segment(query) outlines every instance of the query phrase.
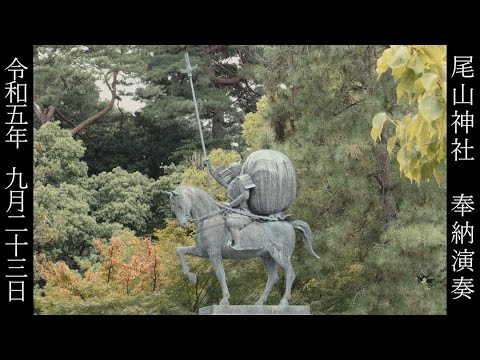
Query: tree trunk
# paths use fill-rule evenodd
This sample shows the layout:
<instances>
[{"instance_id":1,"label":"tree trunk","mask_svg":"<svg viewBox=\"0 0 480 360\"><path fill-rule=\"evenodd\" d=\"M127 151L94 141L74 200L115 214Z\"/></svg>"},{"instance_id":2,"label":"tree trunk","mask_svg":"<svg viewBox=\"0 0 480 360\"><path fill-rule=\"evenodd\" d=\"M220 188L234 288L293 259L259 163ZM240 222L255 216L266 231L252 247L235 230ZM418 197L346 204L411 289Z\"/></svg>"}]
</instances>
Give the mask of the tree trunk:
<instances>
[{"instance_id":1,"label":"tree trunk","mask_svg":"<svg viewBox=\"0 0 480 360\"><path fill-rule=\"evenodd\" d=\"M274 119L273 122L273 127L275 135L275 141L282 143L285 139L285 127L284 122L279 119Z\"/></svg>"},{"instance_id":2,"label":"tree trunk","mask_svg":"<svg viewBox=\"0 0 480 360\"><path fill-rule=\"evenodd\" d=\"M53 120L53 117L56 111L55 107L51 105L46 108L46 109L39 105L35 103L34 104L34 112L36 116L42 125L49 121Z\"/></svg>"},{"instance_id":3,"label":"tree trunk","mask_svg":"<svg viewBox=\"0 0 480 360\"><path fill-rule=\"evenodd\" d=\"M116 90L118 71L114 71L113 74L112 87L109 86L107 80L107 85L111 92L112 96L110 101L104 109L92 116L82 122L73 129L71 131L72 136L74 136L86 128L94 123L99 119L109 112L113 107L115 100L117 97L117 88Z\"/></svg>"},{"instance_id":4,"label":"tree trunk","mask_svg":"<svg viewBox=\"0 0 480 360\"><path fill-rule=\"evenodd\" d=\"M396 202L393 190L394 186L390 170L391 160L386 147L387 141L388 140L385 127L383 127L381 135L381 142L376 145L374 150L377 166L377 175L376 177L380 187L381 196L383 208L383 216L384 222L388 224L391 220L395 219L398 211ZM373 57L376 55L372 52L368 52L365 57L360 56L363 54L356 54L356 58L355 60L360 69L364 69L363 73L368 75L363 77L363 85L367 90L368 86L368 79L371 77L376 77L376 72L375 67L376 62ZM362 101L358 101L349 106L350 107L355 105Z\"/></svg>"},{"instance_id":5,"label":"tree trunk","mask_svg":"<svg viewBox=\"0 0 480 360\"><path fill-rule=\"evenodd\" d=\"M214 142L215 147L224 147L225 145L223 142L225 131L224 111L217 108L214 112L212 120L212 135Z\"/></svg>"},{"instance_id":6,"label":"tree trunk","mask_svg":"<svg viewBox=\"0 0 480 360\"><path fill-rule=\"evenodd\" d=\"M390 171L390 158L386 147L387 137L385 133L385 129L383 129L381 136L381 143L377 144L375 148L375 155L377 163L377 171L378 175L377 180L379 182L383 206L384 221L387 223L395 218L397 214L397 207L395 198L393 192L393 183Z\"/></svg>"}]
</instances>

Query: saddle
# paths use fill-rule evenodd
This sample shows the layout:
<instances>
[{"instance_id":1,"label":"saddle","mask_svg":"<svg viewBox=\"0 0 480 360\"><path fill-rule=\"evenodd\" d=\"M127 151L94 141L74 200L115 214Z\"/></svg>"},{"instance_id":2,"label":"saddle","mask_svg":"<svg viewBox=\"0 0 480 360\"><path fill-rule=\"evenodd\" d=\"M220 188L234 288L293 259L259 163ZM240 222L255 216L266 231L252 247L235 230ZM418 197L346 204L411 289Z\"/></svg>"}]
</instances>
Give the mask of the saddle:
<instances>
[{"instance_id":1,"label":"saddle","mask_svg":"<svg viewBox=\"0 0 480 360\"><path fill-rule=\"evenodd\" d=\"M242 229L244 228L253 222L252 218L248 216L250 214L246 212L242 214L238 212L229 212L231 213L227 213L226 220L226 225L229 229L233 227L235 228Z\"/></svg>"},{"instance_id":2,"label":"saddle","mask_svg":"<svg viewBox=\"0 0 480 360\"><path fill-rule=\"evenodd\" d=\"M246 212L243 214L231 212L227 215L226 220L227 228L235 227L240 230L240 235L242 239L241 244L241 250L258 250L262 248L260 237L256 236L259 232L258 228L263 223L268 223L270 220L264 219L256 219L250 215L256 215ZM291 214L285 214L280 212L267 216L272 219L270 221L292 221L294 216Z\"/></svg>"}]
</instances>

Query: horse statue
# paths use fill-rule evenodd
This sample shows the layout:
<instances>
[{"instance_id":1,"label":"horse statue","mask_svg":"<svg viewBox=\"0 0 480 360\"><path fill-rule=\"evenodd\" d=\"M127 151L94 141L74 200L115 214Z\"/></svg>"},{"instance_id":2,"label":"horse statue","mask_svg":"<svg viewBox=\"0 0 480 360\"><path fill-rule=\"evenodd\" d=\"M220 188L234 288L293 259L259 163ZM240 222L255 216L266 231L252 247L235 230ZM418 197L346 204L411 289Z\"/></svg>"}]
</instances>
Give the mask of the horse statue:
<instances>
[{"instance_id":1,"label":"horse statue","mask_svg":"<svg viewBox=\"0 0 480 360\"><path fill-rule=\"evenodd\" d=\"M295 276L291 263L291 259L295 243L295 229L300 230L303 234L304 243L309 254L319 259L312 247L312 233L308 224L300 220L285 220L256 216L254 221L241 230L240 236L247 238L256 246L252 248L237 250L231 246L232 236L226 225L226 212L231 211L226 207L216 203L212 197L198 187L180 186L170 193L170 206L176 216L177 222L181 227L186 228L194 221L197 229L195 238L196 246L182 247L177 248L177 254L180 260L183 272L193 284L197 282L197 275L191 272L186 261L186 255L209 258L222 289L222 298L219 305L228 305L230 296L226 280L222 259L233 259L240 260L258 257L262 259L268 273L268 278L264 292L254 305L263 305L267 299L274 285L278 279L277 267L280 266L284 270L286 278L286 288L279 305L287 305L291 295L291 289Z\"/></svg>"}]
</instances>

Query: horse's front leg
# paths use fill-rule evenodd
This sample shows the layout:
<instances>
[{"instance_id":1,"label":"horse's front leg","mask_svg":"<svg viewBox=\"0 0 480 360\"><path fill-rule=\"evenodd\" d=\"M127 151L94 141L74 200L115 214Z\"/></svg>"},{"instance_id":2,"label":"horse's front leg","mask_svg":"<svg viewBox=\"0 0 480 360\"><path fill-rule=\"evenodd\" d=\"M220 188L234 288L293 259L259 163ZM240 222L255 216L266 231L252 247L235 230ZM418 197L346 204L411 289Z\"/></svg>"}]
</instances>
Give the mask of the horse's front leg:
<instances>
[{"instance_id":1,"label":"horse's front leg","mask_svg":"<svg viewBox=\"0 0 480 360\"><path fill-rule=\"evenodd\" d=\"M220 305L229 305L229 300L230 296L229 291L227 286L225 273L222 261L222 257L220 253L209 254L210 259L215 272L219 282L220 282L222 290L222 300L220 301Z\"/></svg>"},{"instance_id":2,"label":"horse's front leg","mask_svg":"<svg viewBox=\"0 0 480 360\"><path fill-rule=\"evenodd\" d=\"M195 285L197 281L197 275L191 272L186 261L185 255L191 255L199 257L204 257L201 252L197 247L193 246L188 246L190 247L181 247L177 248L176 253L177 251L177 256L179 257L183 272L194 285Z\"/></svg>"}]
</instances>

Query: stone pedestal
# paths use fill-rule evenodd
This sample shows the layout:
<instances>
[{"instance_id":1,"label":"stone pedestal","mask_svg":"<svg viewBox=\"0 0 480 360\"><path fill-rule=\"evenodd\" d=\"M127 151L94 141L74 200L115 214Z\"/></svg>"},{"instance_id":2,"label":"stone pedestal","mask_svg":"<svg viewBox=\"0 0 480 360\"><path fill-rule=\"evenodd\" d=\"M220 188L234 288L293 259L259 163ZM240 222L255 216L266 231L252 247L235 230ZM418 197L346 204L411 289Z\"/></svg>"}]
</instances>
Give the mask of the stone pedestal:
<instances>
[{"instance_id":1,"label":"stone pedestal","mask_svg":"<svg viewBox=\"0 0 480 360\"><path fill-rule=\"evenodd\" d=\"M199 315L310 315L310 307L305 305L282 306L274 305L213 305L205 307L199 309Z\"/></svg>"}]
</instances>

